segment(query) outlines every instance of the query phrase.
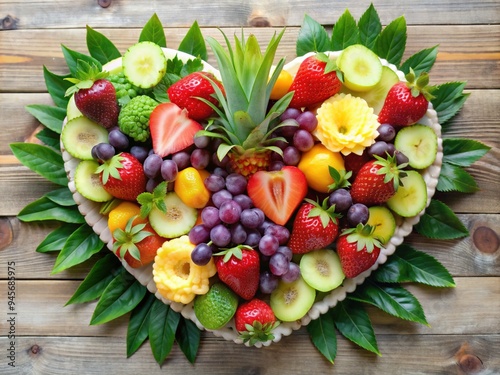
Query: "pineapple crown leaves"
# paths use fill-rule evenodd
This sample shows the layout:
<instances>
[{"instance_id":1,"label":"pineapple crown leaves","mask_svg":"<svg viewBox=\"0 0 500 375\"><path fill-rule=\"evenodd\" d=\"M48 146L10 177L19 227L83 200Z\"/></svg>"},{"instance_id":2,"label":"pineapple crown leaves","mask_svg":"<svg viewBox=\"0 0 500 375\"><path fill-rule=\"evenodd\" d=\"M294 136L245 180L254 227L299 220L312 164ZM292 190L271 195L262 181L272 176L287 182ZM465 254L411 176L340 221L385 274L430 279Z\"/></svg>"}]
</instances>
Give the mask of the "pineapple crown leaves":
<instances>
[{"instance_id":1,"label":"pineapple crown leaves","mask_svg":"<svg viewBox=\"0 0 500 375\"><path fill-rule=\"evenodd\" d=\"M412 97L418 97L421 93L428 102L435 98L431 93L437 88L434 86L429 86L429 75L426 71L417 76L411 67L409 73L407 73L405 77L407 81L407 86L411 91Z\"/></svg>"},{"instance_id":2,"label":"pineapple crown leaves","mask_svg":"<svg viewBox=\"0 0 500 375\"><path fill-rule=\"evenodd\" d=\"M68 88L65 93L65 96L69 96L75 93L81 89L90 89L96 80L107 78L109 73L105 71L101 71L101 69L94 63L90 64L89 62L79 59L77 61L77 66L76 77L69 77L64 79L68 81L74 84L74 85Z\"/></svg>"},{"instance_id":3,"label":"pineapple crown leaves","mask_svg":"<svg viewBox=\"0 0 500 375\"><path fill-rule=\"evenodd\" d=\"M134 258L140 261L140 252L136 244L154 234L148 231L142 229L144 229L146 225L144 223L133 225L134 220L137 218L137 214L128 220L125 229L118 228L113 232L113 236L115 240L113 244L113 250L118 253L119 257L123 259L127 252Z\"/></svg>"},{"instance_id":4,"label":"pineapple crown leaves","mask_svg":"<svg viewBox=\"0 0 500 375\"><path fill-rule=\"evenodd\" d=\"M387 153L387 157L383 158L377 155L374 155L376 161L373 163L382 167L377 171L377 174L384 175L384 183L388 183L392 181L393 185L395 191L397 191L398 187L403 185L401 179L408 174L403 170L407 165L407 163L398 164L396 161L396 157L395 154L391 156Z\"/></svg>"},{"instance_id":5,"label":"pineapple crown leaves","mask_svg":"<svg viewBox=\"0 0 500 375\"><path fill-rule=\"evenodd\" d=\"M110 176L118 180L121 180L121 176L119 172L119 169L123 168L122 160L125 160L121 154L117 154L107 161L102 164L96 169L96 173L102 173L102 183L105 185L108 181Z\"/></svg>"},{"instance_id":6,"label":"pineapple crown leaves","mask_svg":"<svg viewBox=\"0 0 500 375\"><path fill-rule=\"evenodd\" d=\"M329 205L327 196L321 203L314 201L310 199L306 198L305 201L313 205L313 207L308 214L308 218L319 217L323 228L326 228L331 220L334 224L338 223L339 214L335 212L335 205Z\"/></svg>"},{"instance_id":7,"label":"pineapple crown leaves","mask_svg":"<svg viewBox=\"0 0 500 375\"><path fill-rule=\"evenodd\" d=\"M167 182L163 181L154 188L153 192L144 192L138 195L137 200L141 206L140 211L140 216L143 218L147 217L153 208L155 207L165 214L167 210L164 199L166 195L167 189Z\"/></svg>"},{"instance_id":8,"label":"pineapple crown leaves","mask_svg":"<svg viewBox=\"0 0 500 375\"><path fill-rule=\"evenodd\" d=\"M327 187L331 191L341 188L346 188L350 186L351 184L348 179L352 176L352 171L341 170L339 171L333 167L332 166L328 166L330 176L331 176L334 182Z\"/></svg>"},{"instance_id":9,"label":"pineapple crown leaves","mask_svg":"<svg viewBox=\"0 0 500 375\"><path fill-rule=\"evenodd\" d=\"M247 245L238 245L231 248L229 248L219 249L223 251L221 251L214 254L216 256L224 256L223 261L225 263L229 261L233 256L240 260L243 258L243 250L253 250L253 248Z\"/></svg>"},{"instance_id":10,"label":"pineapple crown leaves","mask_svg":"<svg viewBox=\"0 0 500 375\"><path fill-rule=\"evenodd\" d=\"M244 343L248 343L250 347L259 342L265 342L276 338L272 332L276 327L280 325L279 321L272 323L271 322L263 324L259 321L255 320L252 325L248 324L245 324L246 331L241 333L240 336Z\"/></svg>"},{"instance_id":11,"label":"pineapple crown leaves","mask_svg":"<svg viewBox=\"0 0 500 375\"><path fill-rule=\"evenodd\" d=\"M341 235L343 236L347 236L347 243L356 243L356 250L361 251L365 250L369 253L373 252L375 247L379 248L383 247L382 243L373 234L376 227L366 224L359 223L355 228L349 228L344 230Z\"/></svg>"}]
</instances>

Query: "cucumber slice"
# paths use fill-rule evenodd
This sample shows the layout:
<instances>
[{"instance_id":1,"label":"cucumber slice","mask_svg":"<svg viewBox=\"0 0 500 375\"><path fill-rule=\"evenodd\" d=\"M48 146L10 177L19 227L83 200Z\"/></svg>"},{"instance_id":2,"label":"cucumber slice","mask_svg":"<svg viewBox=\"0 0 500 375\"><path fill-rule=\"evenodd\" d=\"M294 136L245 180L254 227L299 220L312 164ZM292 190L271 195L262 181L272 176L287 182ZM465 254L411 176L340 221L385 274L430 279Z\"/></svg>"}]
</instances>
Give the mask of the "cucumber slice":
<instances>
[{"instance_id":1,"label":"cucumber slice","mask_svg":"<svg viewBox=\"0 0 500 375\"><path fill-rule=\"evenodd\" d=\"M359 92L352 95L357 96L362 98L367 102L369 106L373 108L375 114L379 115L378 114L383 106L387 94L392 86L399 82L399 78L397 74L390 68L386 66L382 66L382 75L380 80L374 87L367 91L363 92Z\"/></svg>"},{"instance_id":2,"label":"cucumber slice","mask_svg":"<svg viewBox=\"0 0 500 375\"><path fill-rule=\"evenodd\" d=\"M309 252L303 255L300 261L300 271L304 281L316 290L323 292L328 292L340 286L345 278L338 255L332 249L320 249Z\"/></svg>"},{"instance_id":3,"label":"cucumber slice","mask_svg":"<svg viewBox=\"0 0 500 375\"><path fill-rule=\"evenodd\" d=\"M379 239L382 244L387 244L393 235L395 231L396 227L396 222L393 214L387 207L383 206L370 206L369 209L369 218L367 224L375 228L374 229L373 236Z\"/></svg>"},{"instance_id":4,"label":"cucumber slice","mask_svg":"<svg viewBox=\"0 0 500 375\"><path fill-rule=\"evenodd\" d=\"M74 178L76 189L83 197L95 202L105 202L110 200L114 197L106 191L103 186L99 174L95 172L99 166L99 163L93 160L83 160L78 165L76 169Z\"/></svg>"},{"instance_id":5,"label":"cucumber slice","mask_svg":"<svg viewBox=\"0 0 500 375\"><path fill-rule=\"evenodd\" d=\"M149 221L154 230L161 236L167 238L174 238L188 233L195 224L198 216L198 211L194 208L192 208L183 203L179 197L174 191L166 194L164 201L166 209L166 213L162 212L156 206L152 209L149 215Z\"/></svg>"},{"instance_id":6,"label":"cucumber slice","mask_svg":"<svg viewBox=\"0 0 500 375\"><path fill-rule=\"evenodd\" d=\"M345 86L351 90L358 91L366 91L371 89L380 81L382 74L382 64L378 56L372 51L363 45L359 44L355 44L348 47L343 50L337 61L338 68L343 72Z\"/></svg>"},{"instance_id":7,"label":"cucumber slice","mask_svg":"<svg viewBox=\"0 0 500 375\"><path fill-rule=\"evenodd\" d=\"M83 116L83 115L76 105L74 95L72 95L69 100L68 102L67 109L67 121L68 121L74 118Z\"/></svg>"},{"instance_id":8,"label":"cucumber slice","mask_svg":"<svg viewBox=\"0 0 500 375\"><path fill-rule=\"evenodd\" d=\"M403 185L399 187L395 195L393 196L386 202L388 207L397 214L403 217L412 217L417 215L426 207L427 199L427 187L424 178L416 171L411 170L406 172L407 176L403 177L401 181Z\"/></svg>"},{"instance_id":9,"label":"cucumber slice","mask_svg":"<svg viewBox=\"0 0 500 375\"><path fill-rule=\"evenodd\" d=\"M83 160L93 160L91 153L92 148L97 144L102 143L108 143L108 131L103 127L83 116L82 116L71 119L67 122L62 129L61 138L64 147L69 154L76 158Z\"/></svg>"},{"instance_id":10,"label":"cucumber slice","mask_svg":"<svg viewBox=\"0 0 500 375\"><path fill-rule=\"evenodd\" d=\"M153 42L146 41L140 42L130 47L123 56L122 61L124 74L131 83L139 87L146 89L153 87L161 81L165 73L166 73L167 61L162 48Z\"/></svg>"},{"instance_id":11,"label":"cucumber slice","mask_svg":"<svg viewBox=\"0 0 500 375\"><path fill-rule=\"evenodd\" d=\"M300 319L305 316L314 303L316 295L315 289L308 285L300 275L299 278L293 282L289 283L280 280L277 288L271 293L270 300L270 306L278 319L285 322L291 322Z\"/></svg>"},{"instance_id":12,"label":"cucumber slice","mask_svg":"<svg viewBox=\"0 0 500 375\"><path fill-rule=\"evenodd\" d=\"M433 164L437 154L438 142L438 138L433 129L427 126L419 124L416 124L411 126L405 127L399 130L394 141L395 148L403 153L409 160L409 164L412 168L419 169L423 169L428 167Z\"/></svg>"}]
</instances>

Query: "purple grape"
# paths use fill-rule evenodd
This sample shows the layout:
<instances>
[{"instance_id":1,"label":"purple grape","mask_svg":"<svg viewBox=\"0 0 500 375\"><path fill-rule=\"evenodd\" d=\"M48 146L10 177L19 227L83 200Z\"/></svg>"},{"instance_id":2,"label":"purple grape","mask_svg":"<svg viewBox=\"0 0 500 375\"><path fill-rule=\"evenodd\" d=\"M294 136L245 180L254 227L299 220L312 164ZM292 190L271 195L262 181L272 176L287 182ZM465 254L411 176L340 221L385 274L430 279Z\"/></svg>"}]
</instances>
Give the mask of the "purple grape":
<instances>
[{"instance_id":1,"label":"purple grape","mask_svg":"<svg viewBox=\"0 0 500 375\"><path fill-rule=\"evenodd\" d=\"M230 241L234 244L242 244L246 241L247 237L247 233L244 227L240 222L231 225L230 231L232 236Z\"/></svg>"},{"instance_id":2,"label":"purple grape","mask_svg":"<svg viewBox=\"0 0 500 375\"><path fill-rule=\"evenodd\" d=\"M304 152L309 151L314 145L314 141L313 137L311 133L303 129L298 129L295 133L293 137L293 144L299 151Z\"/></svg>"},{"instance_id":3,"label":"purple grape","mask_svg":"<svg viewBox=\"0 0 500 375\"><path fill-rule=\"evenodd\" d=\"M284 274L281 276L281 280L286 283L290 283L296 280L297 280L300 275L300 267L296 263L292 262L289 263L288 271Z\"/></svg>"},{"instance_id":4,"label":"purple grape","mask_svg":"<svg viewBox=\"0 0 500 375\"><path fill-rule=\"evenodd\" d=\"M260 274L259 282L259 286L261 293L266 294L270 294L277 288L279 280L277 277L268 271L265 271Z\"/></svg>"},{"instance_id":5,"label":"purple grape","mask_svg":"<svg viewBox=\"0 0 500 375\"><path fill-rule=\"evenodd\" d=\"M211 206L206 206L201 212L201 219L203 223L206 227L210 229L217 225L221 223L219 216L219 212L218 208Z\"/></svg>"},{"instance_id":6,"label":"purple grape","mask_svg":"<svg viewBox=\"0 0 500 375\"><path fill-rule=\"evenodd\" d=\"M283 245L278 247L277 252L281 253L286 257L288 261L291 261L293 256L293 252L292 251L288 246Z\"/></svg>"},{"instance_id":7,"label":"purple grape","mask_svg":"<svg viewBox=\"0 0 500 375\"><path fill-rule=\"evenodd\" d=\"M387 142L383 141L377 141L369 147L367 151L368 155L372 156L376 155L385 158L389 149L389 146Z\"/></svg>"},{"instance_id":8,"label":"purple grape","mask_svg":"<svg viewBox=\"0 0 500 375\"><path fill-rule=\"evenodd\" d=\"M224 168L219 167L215 167L213 171L213 174L219 176L223 177L225 179L227 177L228 173Z\"/></svg>"},{"instance_id":9,"label":"purple grape","mask_svg":"<svg viewBox=\"0 0 500 375\"><path fill-rule=\"evenodd\" d=\"M230 200L234 197L233 196L228 190L224 189L222 189L212 195L212 201L217 208L219 208L224 201Z\"/></svg>"},{"instance_id":10,"label":"purple grape","mask_svg":"<svg viewBox=\"0 0 500 375\"><path fill-rule=\"evenodd\" d=\"M395 128L392 125L388 124L381 124L378 128L377 130L379 134L377 138L377 140L388 142L392 141L395 138L396 132Z\"/></svg>"},{"instance_id":11,"label":"purple grape","mask_svg":"<svg viewBox=\"0 0 500 375\"><path fill-rule=\"evenodd\" d=\"M262 236L259 242L259 250L262 254L267 256L271 256L275 254L279 246L279 242L278 242L277 238L271 235L265 235L263 236Z\"/></svg>"},{"instance_id":12,"label":"purple grape","mask_svg":"<svg viewBox=\"0 0 500 375\"><path fill-rule=\"evenodd\" d=\"M180 151L178 152L173 154L171 158L177 165L178 166L178 170L182 170L190 166L190 154L186 151Z\"/></svg>"},{"instance_id":13,"label":"purple grape","mask_svg":"<svg viewBox=\"0 0 500 375\"><path fill-rule=\"evenodd\" d=\"M210 162L211 158L211 155L209 151L205 149L198 148L198 149L193 150L193 151L190 156L190 162L193 167L200 170L206 168Z\"/></svg>"},{"instance_id":14,"label":"purple grape","mask_svg":"<svg viewBox=\"0 0 500 375\"><path fill-rule=\"evenodd\" d=\"M210 176L205 179L204 183L206 188L210 191L214 193L221 190L225 187L225 181L224 177L215 174L211 174Z\"/></svg>"},{"instance_id":15,"label":"purple grape","mask_svg":"<svg viewBox=\"0 0 500 375\"><path fill-rule=\"evenodd\" d=\"M220 161L216 153L213 153L211 157L213 164L214 164L219 167L224 168L226 167L229 161L229 157L227 155L221 160Z\"/></svg>"},{"instance_id":16,"label":"purple grape","mask_svg":"<svg viewBox=\"0 0 500 375\"><path fill-rule=\"evenodd\" d=\"M166 181L173 181L176 179L178 172L178 167L176 163L172 160L170 159L165 159L167 160L163 160L161 164L160 171L162 178Z\"/></svg>"},{"instance_id":17,"label":"purple grape","mask_svg":"<svg viewBox=\"0 0 500 375\"><path fill-rule=\"evenodd\" d=\"M231 234L229 229L222 224L217 225L211 229L210 234L210 238L214 245L220 248L222 247L226 247L231 241Z\"/></svg>"},{"instance_id":18,"label":"purple grape","mask_svg":"<svg viewBox=\"0 0 500 375\"><path fill-rule=\"evenodd\" d=\"M363 204L359 203L356 203L351 206L348 210L346 216L348 223L351 227L355 227L358 223L366 224L368 220L369 216L369 211L367 206Z\"/></svg>"},{"instance_id":19,"label":"purple grape","mask_svg":"<svg viewBox=\"0 0 500 375\"><path fill-rule=\"evenodd\" d=\"M388 143L388 147L387 152L390 156L394 156L394 155L396 151L395 145L392 143Z\"/></svg>"},{"instance_id":20,"label":"purple grape","mask_svg":"<svg viewBox=\"0 0 500 375\"><path fill-rule=\"evenodd\" d=\"M280 133L285 137L291 138L294 134L298 128L298 122L294 119L288 119L283 121L280 125L281 126L279 129Z\"/></svg>"},{"instance_id":21,"label":"purple grape","mask_svg":"<svg viewBox=\"0 0 500 375\"><path fill-rule=\"evenodd\" d=\"M282 114L280 117L280 121L284 121L288 119L295 119L302 113L299 109L293 108L287 108Z\"/></svg>"},{"instance_id":22,"label":"purple grape","mask_svg":"<svg viewBox=\"0 0 500 375\"><path fill-rule=\"evenodd\" d=\"M153 192L154 189L158 186L160 182L158 179L150 178L149 178L146 183L146 187L145 188L147 192Z\"/></svg>"},{"instance_id":23,"label":"purple grape","mask_svg":"<svg viewBox=\"0 0 500 375\"><path fill-rule=\"evenodd\" d=\"M108 140L110 144L118 150L124 150L128 148L129 146L129 140L127 136L117 128L111 130L108 135Z\"/></svg>"},{"instance_id":24,"label":"purple grape","mask_svg":"<svg viewBox=\"0 0 500 375\"><path fill-rule=\"evenodd\" d=\"M207 136L195 136L194 139L194 145L199 148L206 148L210 143L210 138Z\"/></svg>"},{"instance_id":25,"label":"purple grape","mask_svg":"<svg viewBox=\"0 0 500 375\"><path fill-rule=\"evenodd\" d=\"M149 178L156 178L158 175L160 171L162 163L162 158L157 154L153 153L149 155L148 155L145 160L143 164L144 174Z\"/></svg>"},{"instance_id":26,"label":"purple grape","mask_svg":"<svg viewBox=\"0 0 500 375\"><path fill-rule=\"evenodd\" d=\"M244 243L244 244L249 246L252 247L257 247L259 243L262 236L261 235L259 231L255 229L246 229L247 233L247 238Z\"/></svg>"},{"instance_id":27,"label":"purple grape","mask_svg":"<svg viewBox=\"0 0 500 375\"><path fill-rule=\"evenodd\" d=\"M219 208L219 217L221 221L227 224L233 224L239 221L241 214L242 210L240 205L233 200L227 200L222 203Z\"/></svg>"},{"instance_id":28,"label":"purple grape","mask_svg":"<svg viewBox=\"0 0 500 375\"><path fill-rule=\"evenodd\" d=\"M143 163L147 156L148 156L149 150L146 148L147 147L134 145L130 149L130 154L132 154L139 162Z\"/></svg>"},{"instance_id":29,"label":"purple grape","mask_svg":"<svg viewBox=\"0 0 500 375\"><path fill-rule=\"evenodd\" d=\"M290 261L281 253L277 252L273 255L272 255L269 261L269 268L271 273L277 276L281 276L284 275L288 270Z\"/></svg>"},{"instance_id":30,"label":"purple grape","mask_svg":"<svg viewBox=\"0 0 500 375\"><path fill-rule=\"evenodd\" d=\"M190 242L196 245L209 240L210 236L210 232L209 228L208 228L203 225L195 225L189 232L189 238Z\"/></svg>"},{"instance_id":31,"label":"purple grape","mask_svg":"<svg viewBox=\"0 0 500 375\"><path fill-rule=\"evenodd\" d=\"M263 223L265 218L261 210L256 208L249 208L249 209L242 210L240 219L242 224L246 227L249 228L258 228Z\"/></svg>"},{"instance_id":32,"label":"purple grape","mask_svg":"<svg viewBox=\"0 0 500 375\"><path fill-rule=\"evenodd\" d=\"M282 161L275 161L271 163L269 167L269 171L280 171L285 165L286 164Z\"/></svg>"},{"instance_id":33,"label":"purple grape","mask_svg":"<svg viewBox=\"0 0 500 375\"><path fill-rule=\"evenodd\" d=\"M396 163L399 165L405 164L409 162L409 160L407 156L403 153L400 151L396 150L395 155L396 159Z\"/></svg>"},{"instance_id":34,"label":"purple grape","mask_svg":"<svg viewBox=\"0 0 500 375\"><path fill-rule=\"evenodd\" d=\"M339 213L347 211L352 204L352 199L351 195L349 191L345 189L337 189L330 194L328 201L328 205L335 205L335 212Z\"/></svg>"},{"instance_id":35,"label":"purple grape","mask_svg":"<svg viewBox=\"0 0 500 375\"><path fill-rule=\"evenodd\" d=\"M226 188L231 194L235 195L242 194L246 191L247 185L247 179L243 176L237 173L230 173L226 178Z\"/></svg>"},{"instance_id":36,"label":"purple grape","mask_svg":"<svg viewBox=\"0 0 500 375\"><path fill-rule=\"evenodd\" d=\"M301 157L301 153L300 152L296 147L292 146L288 146L283 152L283 160L286 165L292 166L296 166L299 162Z\"/></svg>"},{"instance_id":37,"label":"purple grape","mask_svg":"<svg viewBox=\"0 0 500 375\"><path fill-rule=\"evenodd\" d=\"M104 161L110 160L115 154L116 152L114 147L108 143L99 143L94 146L93 147L91 151L95 159L99 160Z\"/></svg>"},{"instance_id":38,"label":"purple grape","mask_svg":"<svg viewBox=\"0 0 500 375\"><path fill-rule=\"evenodd\" d=\"M299 125L299 128L307 131L311 133L316 129L318 122L316 116L313 112L309 111L305 111L299 115L296 119Z\"/></svg>"},{"instance_id":39,"label":"purple grape","mask_svg":"<svg viewBox=\"0 0 500 375\"><path fill-rule=\"evenodd\" d=\"M213 253L212 247L205 243L200 243L195 246L191 253L191 258L194 264L201 266L208 264L212 257Z\"/></svg>"},{"instance_id":40,"label":"purple grape","mask_svg":"<svg viewBox=\"0 0 500 375\"><path fill-rule=\"evenodd\" d=\"M249 209L253 207L253 202L251 198L248 195L244 194L238 194L233 197L233 200L239 204L242 209L242 210Z\"/></svg>"},{"instance_id":41,"label":"purple grape","mask_svg":"<svg viewBox=\"0 0 500 375\"><path fill-rule=\"evenodd\" d=\"M270 224L266 229L264 233L269 234L277 238L280 245L283 245L287 243L290 236L290 232L289 231L286 227L280 225L274 224Z\"/></svg>"}]
</instances>

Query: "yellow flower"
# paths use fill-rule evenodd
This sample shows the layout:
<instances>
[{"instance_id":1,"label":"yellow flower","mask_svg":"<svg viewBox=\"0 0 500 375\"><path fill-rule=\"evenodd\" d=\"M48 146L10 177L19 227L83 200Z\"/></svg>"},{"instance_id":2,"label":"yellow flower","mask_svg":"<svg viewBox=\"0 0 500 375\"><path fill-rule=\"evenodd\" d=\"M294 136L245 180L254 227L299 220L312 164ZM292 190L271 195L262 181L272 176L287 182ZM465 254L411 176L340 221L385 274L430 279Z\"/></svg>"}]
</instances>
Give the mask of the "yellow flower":
<instances>
[{"instance_id":1,"label":"yellow flower","mask_svg":"<svg viewBox=\"0 0 500 375\"><path fill-rule=\"evenodd\" d=\"M352 153L360 155L366 147L371 146L378 135L377 129L379 125L377 117L364 99L347 94L338 94L324 101L317 111L318 124L314 134L327 148L334 152L340 152L345 155Z\"/></svg>"}]
</instances>

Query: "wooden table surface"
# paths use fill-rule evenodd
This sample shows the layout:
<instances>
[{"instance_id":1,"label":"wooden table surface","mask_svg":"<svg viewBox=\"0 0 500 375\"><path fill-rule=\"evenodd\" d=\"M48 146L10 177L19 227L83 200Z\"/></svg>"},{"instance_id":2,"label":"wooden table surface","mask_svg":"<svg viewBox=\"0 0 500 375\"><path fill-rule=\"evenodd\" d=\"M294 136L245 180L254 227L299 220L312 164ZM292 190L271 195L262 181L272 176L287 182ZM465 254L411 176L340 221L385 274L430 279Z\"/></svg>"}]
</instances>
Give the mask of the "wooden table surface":
<instances>
[{"instance_id":1,"label":"wooden table surface","mask_svg":"<svg viewBox=\"0 0 500 375\"><path fill-rule=\"evenodd\" d=\"M125 339L128 316L101 326L88 326L95 304L64 306L92 265L88 262L59 274L51 275L55 255L35 253L36 246L54 227L49 224L25 224L15 217L23 207L55 187L19 163L9 150L9 143L29 141L39 125L23 108L28 104L52 104L43 80L42 65L59 75L66 72L60 44L85 53L85 24L108 36L122 52L137 40L141 28L155 11L164 25L169 47L176 48L195 18L206 35L218 35L217 27L232 31L234 27L249 27L265 43L277 26L289 26L277 54L293 58L298 30L306 13L324 25L330 25L348 8L357 20L369 5L370 1L289 1L251 0L243 2L232 0L217 1L191 0L188 4L177 1L116 0L82 1L0 0L0 220L0 373L7 374L272 374L500 374L500 23L500 2L496 0L450 1L445 0L421 1L374 0L383 25L404 14L408 24L407 57L421 49L440 44L437 61L431 73L431 84L466 80L466 92L471 93L462 111L453 120L447 137L475 138L493 149L469 169L481 188L476 194L448 194L438 196L456 212L472 235L467 239L434 241L412 234L407 243L436 257L453 275L457 288L441 289L412 286L408 288L421 300L430 327L398 320L375 309L368 309L377 336L381 357L368 353L343 338L339 338L337 362L332 366L314 348L304 328L265 349L249 348L204 333L196 364L190 364L176 345L161 369L155 361L147 343L127 360ZM16 281L15 368L8 366L9 330L7 295L7 270L9 262L15 262Z\"/></svg>"}]
</instances>

